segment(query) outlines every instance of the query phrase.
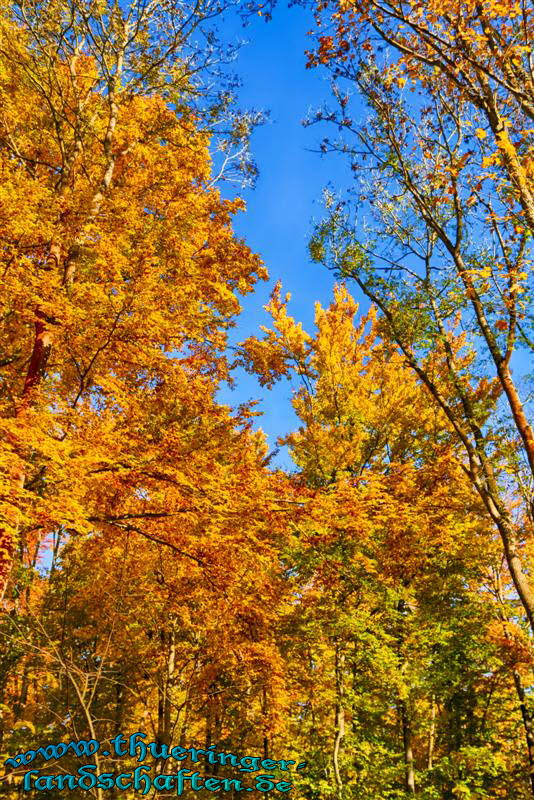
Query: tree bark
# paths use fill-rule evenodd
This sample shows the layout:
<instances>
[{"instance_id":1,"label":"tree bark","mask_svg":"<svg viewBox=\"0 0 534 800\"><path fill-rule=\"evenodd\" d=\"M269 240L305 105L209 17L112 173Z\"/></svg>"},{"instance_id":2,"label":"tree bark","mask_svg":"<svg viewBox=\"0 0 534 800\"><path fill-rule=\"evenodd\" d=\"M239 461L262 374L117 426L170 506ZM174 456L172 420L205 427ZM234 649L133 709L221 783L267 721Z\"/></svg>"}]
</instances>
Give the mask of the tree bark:
<instances>
[{"instance_id":1,"label":"tree bark","mask_svg":"<svg viewBox=\"0 0 534 800\"><path fill-rule=\"evenodd\" d=\"M427 757L427 769L430 770L433 768L433 759L435 743L436 719L436 703L435 696L432 694L431 701L431 714L429 735Z\"/></svg>"},{"instance_id":2,"label":"tree bark","mask_svg":"<svg viewBox=\"0 0 534 800\"><path fill-rule=\"evenodd\" d=\"M173 626L169 631L161 630L160 635L162 646L167 650L164 668L160 674L160 679L158 683L158 721L157 740L158 744L170 745L172 737L172 687L174 682L175 664L175 632Z\"/></svg>"},{"instance_id":3,"label":"tree bark","mask_svg":"<svg viewBox=\"0 0 534 800\"><path fill-rule=\"evenodd\" d=\"M410 794L415 795L416 791L415 784L415 779L414 760L412 744L412 736L410 720L406 702L403 700L399 700L399 708L401 720L403 743L403 749L405 769L405 785L406 791Z\"/></svg>"},{"instance_id":4,"label":"tree bark","mask_svg":"<svg viewBox=\"0 0 534 800\"><path fill-rule=\"evenodd\" d=\"M335 731L332 757L334 776L337 789L338 797L341 797L343 786L339 764L339 757L341 744L345 734L345 711L343 706L344 690L343 670L344 664L344 656L341 650L339 643L335 644L335 683L336 693L335 716Z\"/></svg>"},{"instance_id":5,"label":"tree bark","mask_svg":"<svg viewBox=\"0 0 534 800\"><path fill-rule=\"evenodd\" d=\"M513 674L514 683L519 702L519 706L522 718L526 741L529 766L529 770L530 788L532 796L534 797L534 727L532 717L526 704L526 695L522 683L520 674L514 669Z\"/></svg>"},{"instance_id":6,"label":"tree bark","mask_svg":"<svg viewBox=\"0 0 534 800\"><path fill-rule=\"evenodd\" d=\"M534 722L531 714L527 706L525 693L520 674L517 669L513 669L512 673L516 694L518 698L520 711L524 729L529 767L529 777L531 794L534 798ZM498 607L499 615L504 625L504 634L506 639L510 640L510 634L506 626L508 619L505 610L505 606L500 575L496 573L495 578L496 595L499 605Z\"/></svg>"}]
</instances>

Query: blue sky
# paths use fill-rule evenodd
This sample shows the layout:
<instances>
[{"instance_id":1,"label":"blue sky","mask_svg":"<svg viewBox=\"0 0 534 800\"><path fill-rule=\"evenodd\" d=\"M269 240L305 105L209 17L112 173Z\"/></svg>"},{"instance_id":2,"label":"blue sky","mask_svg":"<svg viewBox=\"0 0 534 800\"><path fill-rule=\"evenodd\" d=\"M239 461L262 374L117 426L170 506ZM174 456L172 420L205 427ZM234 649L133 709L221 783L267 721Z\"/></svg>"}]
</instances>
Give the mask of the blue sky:
<instances>
[{"instance_id":1,"label":"blue sky","mask_svg":"<svg viewBox=\"0 0 534 800\"><path fill-rule=\"evenodd\" d=\"M241 108L260 108L270 112L270 122L256 130L252 138L252 148L260 173L255 189L241 192L247 203L247 211L236 218L234 229L264 261L270 274L270 283L258 287L254 294L243 300L244 311L232 336L232 341L237 342L259 331L259 324L269 324L269 317L263 310L275 282L280 278L285 292L291 292L290 312L309 333L313 331L314 303L328 304L332 298L333 275L324 268L310 262L307 247L314 221L322 217L321 195L326 186L340 191L352 184L352 176L345 160L334 155L323 157L317 152L322 135L332 135L332 128L321 130L319 126L303 127L302 120L330 96L328 71L320 69L306 69L305 51L313 42L306 32L315 26L312 14L301 6L287 6L278 4L270 22L257 17L243 30L234 22L228 22L228 29L251 42L242 49L234 66L243 83L238 95ZM292 386L285 380L270 391L261 388L254 377L240 372L236 390L224 389L220 394L221 401L233 405L252 399L261 399L258 409L264 412L257 424L267 433L270 448L275 449L277 437L294 429L297 423L291 404ZM521 377L531 369L530 360L518 351L512 363ZM293 467L288 454L283 449L273 463L285 468ZM348 287L365 311L369 305L353 284Z\"/></svg>"},{"instance_id":2,"label":"blue sky","mask_svg":"<svg viewBox=\"0 0 534 800\"><path fill-rule=\"evenodd\" d=\"M252 148L260 173L255 189L241 192L247 203L247 211L236 218L235 231L265 261L271 281L243 300L244 310L232 339L238 341L259 331L259 324L268 324L269 318L263 310L275 282L280 279L286 292L291 292L290 312L309 331L313 330L314 303L318 300L324 305L331 301L334 275L309 260L307 246L314 220L322 217L321 198L323 189L330 184L335 188L346 186L350 181L349 169L344 161L333 156L323 158L316 152L322 131L316 126L304 128L301 121L330 94L327 72L306 69L305 49L311 45L306 33L313 25L312 14L298 5L290 8L278 5L270 23L258 17L238 34L251 42L243 47L234 66L243 83L238 96L241 108L252 107L270 112L270 121L253 133ZM261 397L260 409L265 413L258 424L268 434L270 447L274 448L277 436L292 430L296 421L291 408L291 386L285 380L271 391L263 390L252 376L240 373L237 387L234 391L224 390L221 394L221 401L232 404ZM282 451L274 463L283 466L291 466L287 455Z\"/></svg>"}]
</instances>

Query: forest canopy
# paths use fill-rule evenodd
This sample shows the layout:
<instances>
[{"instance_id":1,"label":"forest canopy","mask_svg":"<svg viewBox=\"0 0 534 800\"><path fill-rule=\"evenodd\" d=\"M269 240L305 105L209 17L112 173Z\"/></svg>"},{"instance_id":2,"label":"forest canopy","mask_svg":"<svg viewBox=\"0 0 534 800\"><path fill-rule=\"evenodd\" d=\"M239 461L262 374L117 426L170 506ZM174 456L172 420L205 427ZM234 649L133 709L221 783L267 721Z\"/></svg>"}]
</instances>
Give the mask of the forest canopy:
<instances>
[{"instance_id":1,"label":"forest canopy","mask_svg":"<svg viewBox=\"0 0 534 800\"><path fill-rule=\"evenodd\" d=\"M109 743L138 730L159 748L199 748L306 768L271 770L296 800L391 800L413 796L426 800L518 800L534 796L533 662L534 602L534 441L530 384L534 135L533 11L522 2L410 3L332 0L306 5L314 27L302 45L310 67L329 73L332 96L306 122L325 134L319 150L346 158L354 183L326 191L324 213L308 243L310 258L336 274L329 303L315 303L315 323L308 331L292 314L289 295L277 281L267 307L270 323L240 337L242 299L274 270L235 233L235 216L248 212L234 184L249 185L256 174L249 139L262 114L237 110L224 20L270 9L210 0L120 3L109 0L25 0L0 6L0 339L0 579L0 761L58 742L95 740L109 747L84 756L70 750L56 763L34 760L42 775L75 774L81 764L112 775L133 767ZM290 380L295 424L277 442L291 455L292 468L276 465L254 400L223 404L220 390L243 380L247 370L267 394L277 382ZM206 759L203 775L238 796L232 761ZM0 778L5 797L20 798L27 765L8 761ZM67 797L137 797L136 788L68 787ZM179 759L146 756L153 777L181 769ZM177 796L177 787L162 780L153 797ZM212 790L188 787L183 795L208 797Z\"/></svg>"}]
</instances>

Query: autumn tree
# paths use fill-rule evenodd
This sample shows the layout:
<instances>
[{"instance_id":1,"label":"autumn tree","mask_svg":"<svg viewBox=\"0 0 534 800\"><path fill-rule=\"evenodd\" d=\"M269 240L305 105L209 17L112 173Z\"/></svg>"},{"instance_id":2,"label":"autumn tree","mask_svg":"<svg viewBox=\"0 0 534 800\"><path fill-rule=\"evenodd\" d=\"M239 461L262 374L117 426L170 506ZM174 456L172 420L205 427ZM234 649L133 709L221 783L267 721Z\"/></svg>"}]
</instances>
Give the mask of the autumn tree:
<instances>
[{"instance_id":1,"label":"autumn tree","mask_svg":"<svg viewBox=\"0 0 534 800\"><path fill-rule=\"evenodd\" d=\"M229 94L202 103L202 73L221 52L205 26L221 9L220 4L201 3L191 8L180 3L99 4L74 2L16 4L3 8L0 57L3 278L2 315L2 572L4 585L16 546L24 558L46 534L92 530L114 511L119 524L118 493L125 489L134 504L165 503L154 486L181 479L164 472L159 456L165 435L169 454L173 428L187 413L189 447L200 447L194 420L215 409L214 394L218 382L229 374L224 354L226 330L239 309L237 294L249 292L256 279L265 275L261 262L232 235L230 220L242 202L222 200L213 184L209 153L210 131L202 121L202 112L219 125L228 108ZM242 151L248 128L244 120L225 139ZM143 510L131 508L121 522L143 516ZM167 421L165 434L152 431L158 419ZM202 47L202 36L208 36L209 48ZM152 520L164 512L152 508Z\"/></svg>"},{"instance_id":2,"label":"autumn tree","mask_svg":"<svg viewBox=\"0 0 534 800\"><path fill-rule=\"evenodd\" d=\"M380 309L385 335L392 337L436 404L444 411L465 453L464 468L500 534L510 574L530 623L534 627L534 594L528 568L523 565L525 540L531 535L534 450L526 388L520 382L532 351L530 296L532 289L532 113L533 87L531 54L532 12L521 4L465 3L458 5L371 2L323 3L317 9L316 47L309 55L309 66L324 64L333 72L333 103L310 120L337 124L339 136L323 140L322 151L343 151L355 173L354 204L330 197L326 221L318 227L312 243L312 256L356 282L362 292ZM467 333L463 353L454 352L454 331ZM434 366L437 352L447 365L447 375L439 377ZM498 395L501 420L489 412L488 404ZM511 511L510 495L522 505L522 512ZM366 109L363 119L355 104L359 97Z\"/></svg>"},{"instance_id":3,"label":"autumn tree","mask_svg":"<svg viewBox=\"0 0 534 800\"><path fill-rule=\"evenodd\" d=\"M451 435L447 416L427 402L427 393L391 343L381 340L374 312L358 321L358 307L344 287L337 287L329 308L316 307L316 334L310 337L290 315L278 286L269 305L274 325L244 343L248 364L268 385L282 375L294 375L298 386L292 400L301 425L284 439L299 469L295 479L308 487L309 497L286 556L287 569L296 585L294 606L281 630L288 674L298 696L298 712L293 721L295 736L309 740L313 760L301 789L306 796L383 798L420 794L425 797L476 796L477 791L509 792L528 797L528 728L520 729L522 706L501 640L503 636L502 608L487 590L500 563L499 548L462 468L462 448ZM499 747L511 714L515 722L515 740L503 759ZM510 631L510 652L527 645L524 631ZM520 683L530 680L531 660L526 647ZM516 775L510 782L506 777L508 768Z\"/></svg>"},{"instance_id":4,"label":"autumn tree","mask_svg":"<svg viewBox=\"0 0 534 800\"><path fill-rule=\"evenodd\" d=\"M264 437L251 429L255 414L248 404L232 410L216 401L220 384L232 378L226 351L227 332L240 311L239 298L267 275L261 261L232 233L232 216L244 207L240 200L223 200L216 186L223 170L245 156L250 118L230 119L223 156L213 156L212 127L223 127L230 97L205 98L200 80L215 45L196 51L194 36L220 8L218 4L187 7L180 4L91 5L80 3L39 5L26 3L4 11L1 59L2 129L3 343L1 410L4 579L14 561L6 588L2 627L2 752L6 755L30 747L35 738L91 737L104 740L129 726L146 728L160 745L177 741L241 749L245 741L254 752L272 753L275 732L284 727L281 663L273 633L273 619L286 591L277 554L293 496L283 477L270 473ZM40 575L43 545L53 551ZM18 774L6 776L14 793Z\"/></svg>"},{"instance_id":5,"label":"autumn tree","mask_svg":"<svg viewBox=\"0 0 534 800\"><path fill-rule=\"evenodd\" d=\"M277 557L285 538L287 497L281 477L269 473L264 466L266 451L260 436L251 432L224 438L221 412L218 436L188 454L190 479L210 493L205 471L213 472L218 501L180 515L178 524L171 515L152 527L150 516L132 518L127 515L85 537L72 537L63 547L51 574L34 578L31 598L3 627L4 650L17 660L17 669L6 669L3 691L5 737L3 747L6 754L30 748L33 741L89 737L105 742L117 734L141 729L160 746L175 745L209 747L240 753L271 755L280 752L277 738L286 725L283 665L275 639L276 621L288 591ZM100 770L120 772L124 760L100 755ZM61 760L60 771L76 771L76 757ZM9 772L10 784L15 792L23 769ZM218 766L215 775L235 777L235 770ZM171 772L171 762L155 762L152 769ZM168 504L179 487L167 484L164 488Z\"/></svg>"}]
</instances>

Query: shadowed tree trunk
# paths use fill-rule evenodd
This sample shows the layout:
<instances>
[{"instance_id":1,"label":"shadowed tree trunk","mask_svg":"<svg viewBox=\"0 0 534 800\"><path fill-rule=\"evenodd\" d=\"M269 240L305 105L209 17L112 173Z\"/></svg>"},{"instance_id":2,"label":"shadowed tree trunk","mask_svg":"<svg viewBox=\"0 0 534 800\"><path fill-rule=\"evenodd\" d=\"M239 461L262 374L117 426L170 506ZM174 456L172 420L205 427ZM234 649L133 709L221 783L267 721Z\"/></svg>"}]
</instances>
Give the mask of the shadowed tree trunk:
<instances>
[{"instance_id":1,"label":"shadowed tree trunk","mask_svg":"<svg viewBox=\"0 0 534 800\"><path fill-rule=\"evenodd\" d=\"M334 775L338 796L341 797L342 790L343 786L339 764L339 759L341 744L345 734L345 711L343 706L344 686L343 675L344 659L344 655L341 651L340 645L336 641L335 650L335 683L336 693L335 716L335 731L332 760L333 764Z\"/></svg>"},{"instance_id":2,"label":"shadowed tree trunk","mask_svg":"<svg viewBox=\"0 0 534 800\"><path fill-rule=\"evenodd\" d=\"M405 785L406 791L410 794L415 795L415 778L414 761L412 745L412 735L410 719L407 704L404 700L399 700L399 712L401 721L403 742L403 749L405 768Z\"/></svg>"}]
</instances>

